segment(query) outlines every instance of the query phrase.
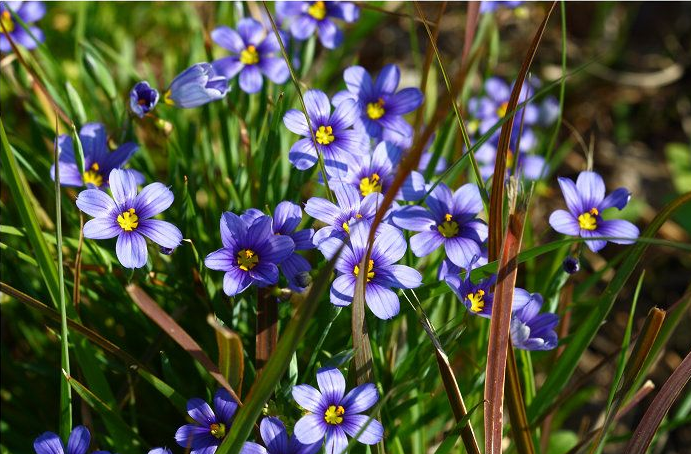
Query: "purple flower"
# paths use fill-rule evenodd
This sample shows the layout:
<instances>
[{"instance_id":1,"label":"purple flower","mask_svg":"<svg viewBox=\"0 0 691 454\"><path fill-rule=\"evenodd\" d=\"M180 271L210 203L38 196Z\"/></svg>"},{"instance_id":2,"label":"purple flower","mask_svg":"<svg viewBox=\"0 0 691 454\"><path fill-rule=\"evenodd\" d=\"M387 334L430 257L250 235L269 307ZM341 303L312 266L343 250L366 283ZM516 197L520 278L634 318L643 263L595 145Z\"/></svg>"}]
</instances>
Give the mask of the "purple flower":
<instances>
[{"instance_id":1,"label":"purple flower","mask_svg":"<svg viewBox=\"0 0 691 454\"><path fill-rule=\"evenodd\" d=\"M375 235L370 258L366 269L365 302L370 309L379 319L390 319L397 315L400 309L399 297L391 288L409 289L419 287L422 282L421 274L411 267L395 264L404 256L407 246L401 231L388 224L380 224ZM334 266L338 275L331 286L330 299L335 306L348 306L352 302L357 278L360 272L360 264L366 252L371 223L363 221L354 224L350 229L349 242L336 238L330 238L320 243L319 249L328 260L334 257L341 247L345 244Z\"/></svg>"},{"instance_id":2,"label":"purple flower","mask_svg":"<svg viewBox=\"0 0 691 454\"><path fill-rule=\"evenodd\" d=\"M276 284L278 280L278 265L292 255L296 245L288 235L275 235L272 229L272 218L265 215L246 221L233 213L227 212L222 215L220 223L221 236L223 247L207 255L204 265L213 270L225 271L223 286L224 292L229 296L233 296L242 292L251 285L262 287Z\"/></svg>"},{"instance_id":3,"label":"purple flower","mask_svg":"<svg viewBox=\"0 0 691 454\"><path fill-rule=\"evenodd\" d=\"M368 383L353 388L349 393L345 395L346 383L341 371L334 368L321 368L317 373L318 390L311 386L306 384L294 386L292 390L293 397L298 404L309 412L296 423L294 431L295 436L302 444L310 444L320 442L326 437L325 453L330 454L342 454L348 445L346 434L352 437L359 435L357 439L360 443L371 445L378 443L382 439L384 430L380 422L361 413L372 407L378 400L379 396L374 384Z\"/></svg>"},{"instance_id":4,"label":"purple flower","mask_svg":"<svg viewBox=\"0 0 691 454\"><path fill-rule=\"evenodd\" d=\"M314 454L322 447L323 439L311 444L304 444L299 441L295 435L289 437L286 429L282 421L276 417L266 417L261 421L260 428L260 434L264 443L265 447L253 442L246 442L243 446L241 453L244 454Z\"/></svg>"},{"instance_id":5,"label":"purple flower","mask_svg":"<svg viewBox=\"0 0 691 454\"><path fill-rule=\"evenodd\" d=\"M437 280L444 280L447 275L457 275L464 269L469 270L486 265L488 262L488 248L487 250L486 242L481 248L481 252L480 256L475 256L468 265L458 266L445 257L440 264L437 275Z\"/></svg>"},{"instance_id":6,"label":"purple flower","mask_svg":"<svg viewBox=\"0 0 691 454\"><path fill-rule=\"evenodd\" d=\"M43 32L38 28L32 25L32 23L38 21L45 15L46 10L45 3L38 1L4 1L0 3L0 20L5 29L15 44L23 46L28 49L33 49L37 47L39 43L45 40ZM0 51L7 53L13 51L9 41L0 28ZM36 40L18 23L17 24L10 11L11 10L25 23Z\"/></svg>"},{"instance_id":7,"label":"purple flower","mask_svg":"<svg viewBox=\"0 0 691 454\"><path fill-rule=\"evenodd\" d=\"M301 207L287 200L277 204L272 221L272 230L275 235L283 235L289 237L293 240L295 247L295 251L313 249L314 247L312 240L314 233L314 229L307 229L296 231L296 229L302 220L302 212ZM289 287L296 291L303 291L306 286L300 276L300 274L311 271L311 266L305 258L296 252L294 252L279 264L279 265L289 283ZM241 217L247 224L251 224L256 219L263 216L263 213L259 210L253 208L246 211Z\"/></svg>"},{"instance_id":8,"label":"purple flower","mask_svg":"<svg viewBox=\"0 0 691 454\"><path fill-rule=\"evenodd\" d=\"M315 147L304 112L294 109L289 110L284 116L283 120L286 127L293 132L304 137L292 146L289 153L289 160L298 170L305 170L314 166L318 159L318 153L323 155L327 173L334 176L343 175L347 172L347 160L349 155L363 155L367 153L366 138L360 133L351 129L357 118L358 113L355 101L351 100L341 103L331 114L331 105L326 94L318 90L308 90L304 95L306 110L313 128L318 148Z\"/></svg>"},{"instance_id":9,"label":"purple flower","mask_svg":"<svg viewBox=\"0 0 691 454\"><path fill-rule=\"evenodd\" d=\"M521 1L510 0L506 1L494 1L482 0L480 8L480 13L487 13L496 11L500 7L504 7L508 8L513 9L519 6L525 2Z\"/></svg>"},{"instance_id":10,"label":"purple flower","mask_svg":"<svg viewBox=\"0 0 691 454\"><path fill-rule=\"evenodd\" d=\"M639 235L639 229L630 222L622 220L604 220L602 214L607 208L615 207L620 210L624 208L630 199L630 192L624 188L619 188L605 197L605 185L600 175L591 171L580 172L575 185L571 179L560 177L558 181L565 199L569 211L559 210L552 213L549 219L550 225L558 232L563 234L587 239L586 244L594 253L605 247L607 241L620 244L633 244ZM601 239L589 239L597 237L615 237L616 239L607 240Z\"/></svg>"},{"instance_id":11,"label":"purple flower","mask_svg":"<svg viewBox=\"0 0 691 454\"><path fill-rule=\"evenodd\" d=\"M363 67L355 66L347 68L344 72L344 79L348 90L336 94L333 99L333 103L337 106L349 99L356 100L359 113L354 129L364 131L372 138L379 140L385 140L403 148L409 148L412 144L413 129L402 116L413 111L422 104L424 96L419 89L411 87L405 88L397 92L400 79L400 71L397 66L392 64L384 66L374 82L371 76Z\"/></svg>"},{"instance_id":12,"label":"purple flower","mask_svg":"<svg viewBox=\"0 0 691 454\"><path fill-rule=\"evenodd\" d=\"M134 114L141 118L142 118L154 108L158 102L159 96L158 91L150 86L148 82L144 81L140 81L134 86L130 92L130 108Z\"/></svg>"},{"instance_id":13,"label":"purple flower","mask_svg":"<svg viewBox=\"0 0 691 454\"><path fill-rule=\"evenodd\" d=\"M273 32L268 35L261 23L251 18L243 18L238 23L236 31L226 26L219 26L211 32L211 37L215 43L232 53L232 55L215 61L212 64L217 73L228 79L232 79L239 73L239 84L241 89L247 93L255 93L261 90L263 83L262 74L276 84L283 84L289 77L289 69L283 58L274 54L280 53L280 45Z\"/></svg>"},{"instance_id":14,"label":"purple flower","mask_svg":"<svg viewBox=\"0 0 691 454\"><path fill-rule=\"evenodd\" d=\"M109 183L108 176L112 170L123 167L134 153L138 150L138 145L132 142L125 143L110 153L107 143L107 137L104 125L100 123L87 123L80 129L79 136L83 151L85 172L81 174L77 162L72 137L68 135L59 135L58 142L60 184L64 186L96 188L105 190ZM143 174L130 169L139 184L145 182ZM51 168L51 178L55 180L55 164Z\"/></svg>"},{"instance_id":15,"label":"purple flower","mask_svg":"<svg viewBox=\"0 0 691 454\"><path fill-rule=\"evenodd\" d=\"M512 342L515 347L526 350L550 350L556 347L558 343L557 333L554 330L558 322L559 318L556 314L550 313L538 314L543 304L543 299L541 295L537 293L530 294L526 292L528 300L522 307L516 308L516 302L514 299L514 307L512 315L510 329Z\"/></svg>"},{"instance_id":16,"label":"purple flower","mask_svg":"<svg viewBox=\"0 0 691 454\"><path fill-rule=\"evenodd\" d=\"M497 280L495 274L474 284L470 279L470 272L466 272L466 276L463 280L456 274L448 274L444 279L446 283L456 295L463 303L471 314L487 318L490 318L492 312L493 296L492 288Z\"/></svg>"},{"instance_id":17,"label":"purple flower","mask_svg":"<svg viewBox=\"0 0 691 454\"><path fill-rule=\"evenodd\" d=\"M527 153L521 150L531 148L528 145L537 141L531 131L524 131L520 144L516 137L512 135L506 161L506 171L507 177L512 174L512 171L515 165L521 178L532 181L540 179L543 174L547 171L548 167L543 157ZM479 147L475 154L482 178L486 180L492 177L495 167L498 141L494 140L490 140ZM517 152L514 150L518 147L522 149ZM526 140L525 144L522 140Z\"/></svg>"},{"instance_id":18,"label":"purple flower","mask_svg":"<svg viewBox=\"0 0 691 454\"><path fill-rule=\"evenodd\" d=\"M569 274L574 274L578 272L580 268L579 259L573 256L566 256L562 263L562 267L564 271Z\"/></svg>"},{"instance_id":19,"label":"purple flower","mask_svg":"<svg viewBox=\"0 0 691 454\"><path fill-rule=\"evenodd\" d=\"M317 246L327 238L334 237L341 239L347 238L353 224L360 221L371 221L374 217L383 200L383 196L378 192L373 192L362 199L357 189L349 185L336 184L331 188L336 197L338 205L319 197L313 197L308 200L305 206L305 212L312 217L327 224L315 232L312 243Z\"/></svg>"},{"instance_id":20,"label":"purple flower","mask_svg":"<svg viewBox=\"0 0 691 454\"><path fill-rule=\"evenodd\" d=\"M339 180L354 187L364 197L374 192L385 194L395 179L397 166L401 160L401 149L388 142L380 142L369 157L361 157L349 159L347 175ZM419 172L412 171L406 179L397 194L396 200L412 201L419 200L425 193L425 179Z\"/></svg>"},{"instance_id":21,"label":"purple flower","mask_svg":"<svg viewBox=\"0 0 691 454\"><path fill-rule=\"evenodd\" d=\"M147 454L172 454L172 451L166 447L159 447L149 450Z\"/></svg>"},{"instance_id":22,"label":"purple flower","mask_svg":"<svg viewBox=\"0 0 691 454\"><path fill-rule=\"evenodd\" d=\"M208 403L199 398L193 398L187 401L187 413L197 424L185 424L178 429L175 435L176 442L182 447L190 450L190 454L213 454L229 431L232 419L238 406L226 389L219 389L213 398L214 410L210 407Z\"/></svg>"},{"instance_id":23,"label":"purple flower","mask_svg":"<svg viewBox=\"0 0 691 454\"><path fill-rule=\"evenodd\" d=\"M343 40L343 33L331 19L339 19L349 23L355 22L359 17L359 10L352 2L320 1L311 2L301 1L278 1L276 5L276 12L281 19L290 21L290 30L293 37L299 41L305 41L317 31L319 39L323 46L329 49L333 49L339 46Z\"/></svg>"},{"instance_id":24,"label":"purple flower","mask_svg":"<svg viewBox=\"0 0 691 454\"><path fill-rule=\"evenodd\" d=\"M225 96L229 89L228 79L216 73L212 65L208 63L197 63L188 68L180 74L174 79L165 93L163 99L165 104L182 108L194 108L216 100L221 99Z\"/></svg>"},{"instance_id":25,"label":"purple flower","mask_svg":"<svg viewBox=\"0 0 691 454\"><path fill-rule=\"evenodd\" d=\"M108 239L117 237L116 254L121 264L127 268L141 268L146 264L148 255L145 237L166 248L176 248L182 240L182 235L179 229L171 223L152 218L169 208L175 198L168 187L158 182L145 186L140 193L137 193L137 181L132 171L115 169L110 172L109 180L112 198L102 191L94 189L87 189L78 195L76 203L80 210L95 218L87 222L83 228L84 237L92 239Z\"/></svg>"},{"instance_id":26,"label":"purple flower","mask_svg":"<svg viewBox=\"0 0 691 454\"><path fill-rule=\"evenodd\" d=\"M470 263L473 258L481 255L481 245L486 239L488 234L486 224L475 216L482 210L482 202L477 185L467 184L461 187L453 193L445 184L440 183L432 192L426 200L429 210L419 206L406 206L392 213L392 223L400 228L420 232L410 239L411 250L418 257L427 256L443 244L448 258L456 265L462 267Z\"/></svg>"},{"instance_id":27,"label":"purple flower","mask_svg":"<svg viewBox=\"0 0 691 454\"><path fill-rule=\"evenodd\" d=\"M45 432L35 439L34 444L34 449L36 454L86 454L90 444L90 434L88 429L84 426L77 426L71 431L68 441L66 450L58 435L52 432ZM94 451L93 454L110 454L106 451Z\"/></svg>"}]
</instances>

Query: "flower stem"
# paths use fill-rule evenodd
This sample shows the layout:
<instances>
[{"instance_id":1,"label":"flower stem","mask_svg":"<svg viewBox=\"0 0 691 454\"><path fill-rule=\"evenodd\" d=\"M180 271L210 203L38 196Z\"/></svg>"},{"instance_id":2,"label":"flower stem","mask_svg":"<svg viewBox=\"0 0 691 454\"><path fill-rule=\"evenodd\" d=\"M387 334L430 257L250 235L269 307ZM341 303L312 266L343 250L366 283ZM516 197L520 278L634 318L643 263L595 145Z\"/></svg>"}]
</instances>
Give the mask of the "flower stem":
<instances>
[{"instance_id":1,"label":"flower stem","mask_svg":"<svg viewBox=\"0 0 691 454\"><path fill-rule=\"evenodd\" d=\"M270 288L259 288L257 291L257 309L256 332L256 344L255 367L259 374L276 348L278 337L278 304L273 296Z\"/></svg>"}]
</instances>

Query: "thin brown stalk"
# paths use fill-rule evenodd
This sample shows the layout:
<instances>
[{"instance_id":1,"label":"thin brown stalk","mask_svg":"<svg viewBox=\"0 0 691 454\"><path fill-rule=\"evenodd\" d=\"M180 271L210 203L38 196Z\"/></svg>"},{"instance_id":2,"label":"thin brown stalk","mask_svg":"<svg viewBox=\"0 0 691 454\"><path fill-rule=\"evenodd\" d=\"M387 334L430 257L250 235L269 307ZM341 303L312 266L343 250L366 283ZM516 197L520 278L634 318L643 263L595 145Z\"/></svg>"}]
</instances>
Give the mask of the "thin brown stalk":
<instances>
[{"instance_id":1,"label":"thin brown stalk","mask_svg":"<svg viewBox=\"0 0 691 454\"><path fill-rule=\"evenodd\" d=\"M256 347L255 366L258 374L263 369L271 355L275 350L278 338L278 305L275 298L272 294L272 288L260 288L257 292L257 304L256 335Z\"/></svg>"},{"instance_id":2,"label":"thin brown stalk","mask_svg":"<svg viewBox=\"0 0 691 454\"><path fill-rule=\"evenodd\" d=\"M78 315L79 313L79 306L81 298L80 295L81 268L82 262L82 252L84 240L83 230L84 220L83 214L80 210L80 218L79 241L75 257L74 270L73 304Z\"/></svg>"}]
</instances>

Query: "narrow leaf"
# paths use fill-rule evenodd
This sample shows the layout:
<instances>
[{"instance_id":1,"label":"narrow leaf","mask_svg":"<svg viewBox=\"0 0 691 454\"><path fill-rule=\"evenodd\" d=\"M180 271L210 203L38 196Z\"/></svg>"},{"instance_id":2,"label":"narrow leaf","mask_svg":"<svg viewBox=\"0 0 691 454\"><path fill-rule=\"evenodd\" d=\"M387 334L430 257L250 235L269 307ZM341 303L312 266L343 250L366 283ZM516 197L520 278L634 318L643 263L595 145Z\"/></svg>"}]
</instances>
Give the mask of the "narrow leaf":
<instances>
[{"instance_id":1,"label":"narrow leaf","mask_svg":"<svg viewBox=\"0 0 691 454\"><path fill-rule=\"evenodd\" d=\"M244 372L244 351L241 338L238 334L221 323L215 318L213 314L209 314L206 321L215 329L217 343L219 351L219 368L222 374L228 381L233 389L237 390L238 395L241 396L242 387Z\"/></svg>"}]
</instances>

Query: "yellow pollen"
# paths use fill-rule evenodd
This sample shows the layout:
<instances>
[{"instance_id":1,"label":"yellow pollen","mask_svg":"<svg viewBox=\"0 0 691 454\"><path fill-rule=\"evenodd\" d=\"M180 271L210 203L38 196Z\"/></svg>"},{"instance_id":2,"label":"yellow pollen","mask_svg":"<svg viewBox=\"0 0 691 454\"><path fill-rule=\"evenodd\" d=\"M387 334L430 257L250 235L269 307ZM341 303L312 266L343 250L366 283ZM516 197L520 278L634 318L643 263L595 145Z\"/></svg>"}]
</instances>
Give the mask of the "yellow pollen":
<instances>
[{"instance_id":1,"label":"yellow pollen","mask_svg":"<svg viewBox=\"0 0 691 454\"><path fill-rule=\"evenodd\" d=\"M480 289L475 293L471 293L467 295L467 299L471 302L471 306L470 310L474 312L479 312L485 307L485 303L483 298L485 294L484 290Z\"/></svg>"},{"instance_id":2,"label":"yellow pollen","mask_svg":"<svg viewBox=\"0 0 691 454\"><path fill-rule=\"evenodd\" d=\"M334 142L335 138L333 134L333 130L331 126L320 126L317 131L315 135L316 136L316 140L319 144L326 145L330 144L330 143Z\"/></svg>"},{"instance_id":3,"label":"yellow pollen","mask_svg":"<svg viewBox=\"0 0 691 454\"><path fill-rule=\"evenodd\" d=\"M342 227L346 233L350 234L349 224L347 222L343 222Z\"/></svg>"},{"instance_id":4,"label":"yellow pollen","mask_svg":"<svg viewBox=\"0 0 691 454\"><path fill-rule=\"evenodd\" d=\"M452 214L447 213L444 217L445 221L440 224L437 228L440 233L446 238L451 238L456 236L459 232L459 227L457 222L452 220L453 218Z\"/></svg>"},{"instance_id":5,"label":"yellow pollen","mask_svg":"<svg viewBox=\"0 0 691 454\"><path fill-rule=\"evenodd\" d=\"M470 121L467 124L467 130L471 135L476 133L478 131L480 124L479 120L475 119Z\"/></svg>"},{"instance_id":6,"label":"yellow pollen","mask_svg":"<svg viewBox=\"0 0 691 454\"><path fill-rule=\"evenodd\" d=\"M506 167L509 168L513 168L514 162L514 154L511 149L509 149L507 150L507 154Z\"/></svg>"},{"instance_id":7,"label":"yellow pollen","mask_svg":"<svg viewBox=\"0 0 691 454\"><path fill-rule=\"evenodd\" d=\"M93 163L89 170L85 171L83 175L83 181L85 185L92 184L99 187L103 185L103 176L99 172L100 167L99 167L98 163Z\"/></svg>"},{"instance_id":8,"label":"yellow pollen","mask_svg":"<svg viewBox=\"0 0 691 454\"><path fill-rule=\"evenodd\" d=\"M253 65L259 63L259 55L257 51L255 46L249 45L246 49L242 50L240 54L240 62L246 65Z\"/></svg>"},{"instance_id":9,"label":"yellow pollen","mask_svg":"<svg viewBox=\"0 0 691 454\"><path fill-rule=\"evenodd\" d=\"M367 282L369 282L374 278L375 274L373 270L374 264L374 262L371 258L368 263ZM360 270L359 269L359 265L355 265L353 270L354 276L358 276Z\"/></svg>"},{"instance_id":10,"label":"yellow pollen","mask_svg":"<svg viewBox=\"0 0 691 454\"><path fill-rule=\"evenodd\" d=\"M130 208L130 209L122 213L117 217L117 221L121 228L125 231L132 231L138 227L138 217L135 213L135 208Z\"/></svg>"},{"instance_id":11,"label":"yellow pollen","mask_svg":"<svg viewBox=\"0 0 691 454\"><path fill-rule=\"evenodd\" d=\"M252 250L250 249L244 249L239 251L237 257L237 263L242 270L247 271L253 269L258 262L259 258L257 254Z\"/></svg>"},{"instance_id":12,"label":"yellow pollen","mask_svg":"<svg viewBox=\"0 0 691 454\"><path fill-rule=\"evenodd\" d=\"M588 212L582 214L578 216L578 222L581 229L587 230L591 231L597 229L597 217L598 211L595 207Z\"/></svg>"},{"instance_id":13,"label":"yellow pollen","mask_svg":"<svg viewBox=\"0 0 691 454\"><path fill-rule=\"evenodd\" d=\"M345 410L343 406L338 406L332 405L327 408L324 414L324 418L327 423L332 425L341 424L343 421L343 417Z\"/></svg>"},{"instance_id":14,"label":"yellow pollen","mask_svg":"<svg viewBox=\"0 0 691 454\"><path fill-rule=\"evenodd\" d=\"M497 112L496 112L499 118L503 118L506 115L508 107L508 102L504 102L498 107Z\"/></svg>"},{"instance_id":15,"label":"yellow pollen","mask_svg":"<svg viewBox=\"0 0 691 454\"><path fill-rule=\"evenodd\" d=\"M0 19L1 20L4 27L8 33L10 33L14 31L15 27L14 22L13 24L11 13L7 10L6 10L2 12L2 15Z\"/></svg>"},{"instance_id":16,"label":"yellow pollen","mask_svg":"<svg viewBox=\"0 0 691 454\"><path fill-rule=\"evenodd\" d=\"M226 433L226 429L225 424L221 423L214 423L210 425L210 431L211 435L218 439L222 439L225 435Z\"/></svg>"},{"instance_id":17,"label":"yellow pollen","mask_svg":"<svg viewBox=\"0 0 691 454\"><path fill-rule=\"evenodd\" d=\"M379 98L377 102L367 104L366 109L367 114L370 119L375 120L379 119L385 114L384 103L383 99Z\"/></svg>"},{"instance_id":18,"label":"yellow pollen","mask_svg":"<svg viewBox=\"0 0 691 454\"><path fill-rule=\"evenodd\" d=\"M163 97L163 101L166 105L175 106L175 101L170 97L171 95L171 91L170 89L165 92Z\"/></svg>"},{"instance_id":19,"label":"yellow pollen","mask_svg":"<svg viewBox=\"0 0 691 454\"><path fill-rule=\"evenodd\" d=\"M312 3L312 4L308 9L308 14L312 16L315 19L320 21L324 19L327 13L326 7L324 1L317 1Z\"/></svg>"},{"instance_id":20,"label":"yellow pollen","mask_svg":"<svg viewBox=\"0 0 691 454\"><path fill-rule=\"evenodd\" d=\"M369 177L365 177L361 179L359 186L361 194L363 197L373 192L382 192L382 187L378 173L374 173Z\"/></svg>"}]
</instances>

